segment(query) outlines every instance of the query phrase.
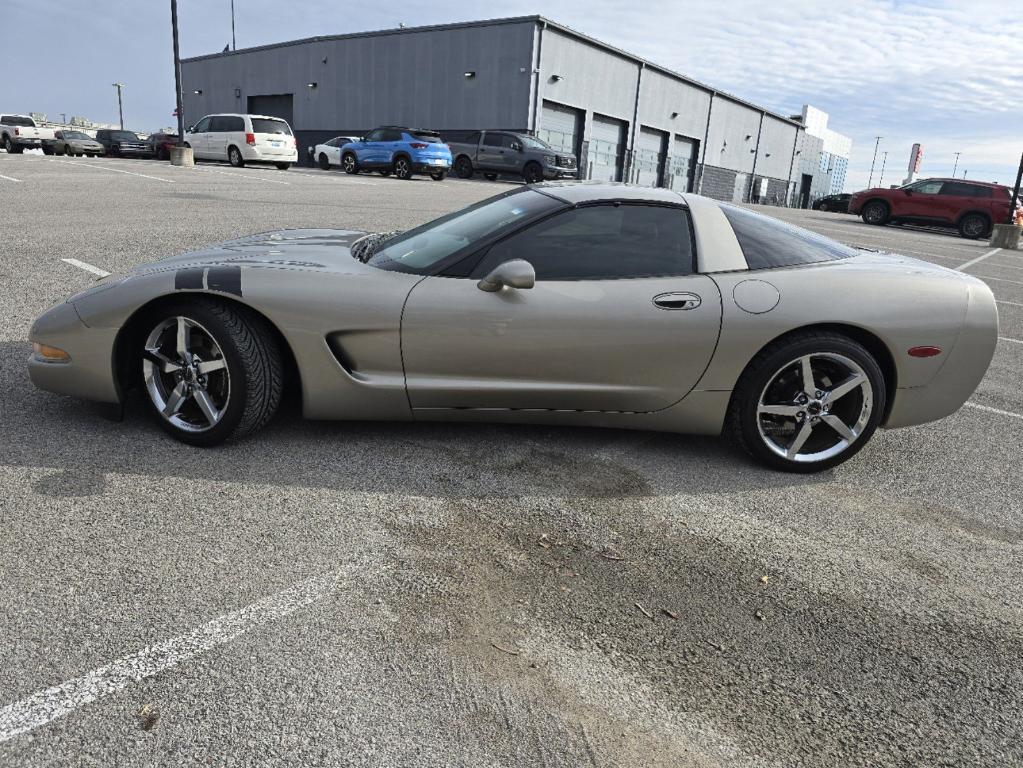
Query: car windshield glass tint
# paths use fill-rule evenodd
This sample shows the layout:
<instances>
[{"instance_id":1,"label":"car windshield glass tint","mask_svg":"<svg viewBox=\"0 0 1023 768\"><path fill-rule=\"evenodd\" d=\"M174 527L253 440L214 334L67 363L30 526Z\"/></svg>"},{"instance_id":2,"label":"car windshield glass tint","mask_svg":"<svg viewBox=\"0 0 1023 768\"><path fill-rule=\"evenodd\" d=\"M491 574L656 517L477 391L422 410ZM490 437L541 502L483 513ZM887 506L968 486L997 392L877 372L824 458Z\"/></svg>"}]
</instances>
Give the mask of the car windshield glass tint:
<instances>
[{"instance_id":1,"label":"car windshield glass tint","mask_svg":"<svg viewBox=\"0 0 1023 768\"><path fill-rule=\"evenodd\" d=\"M441 139L437 134L415 132L410 135L415 139L427 143L442 143Z\"/></svg>"},{"instance_id":2,"label":"car windshield glass tint","mask_svg":"<svg viewBox=\"0 0 1023 768\"><path fill-rule=\"evenodd\" d=\"M508 230L544 212L555 210L564 204L551 197L531 190L514 190L442 217L396 237L369 259L368 264L384 269L416 273L426 273L435 265L479 240Z\"/></svg>"},{"instance_id":3,"label":"car windshield glass tint","mask_svg":"<svg viewBox=\"0 0 1023 768\"><path fill-rule=\"evenodd\" d=\"M110 135L111 140L126 141L139 141L139 137L134 133L127 131L113 131Z\"/></svg>"},{"instance_id":4,"label":"car windshield glass tint","mask_svg":"<svg viewBox=\"0 0 1023 768\"><path fill-rule=\"evenodd\" d=\"M857 254L856 250L824 236L742 208L722 204L721 209L731 225L750 269L761 269L813 263L850 257Z\"/></svg>"},{"instance_id":5,"label":"car windshield glass tint","mask_svg":"<svg viewBox=\"0 0 1023 768\"><path fill-rule=\"evenodd\" d=\"M533 137L525 136L520 136L519 138L525 147L537 149L551 149L550 146L541 140Z\"/></svg>"},{"instance_id":6,"label":"car windshield glass tint","mask_svg":"<svg viewBox=\"0 0 1023 768\"><path fill-rule=\"evenodd\" d=\"M34 127L34 122L29 117L7 116L3 117L3 124L13 126L30 127Z\"/></svg>"},{"instance_id":7,"label":"car windshield glass tint","mask_svg":"<svg viewBox=\"0 0 1023 768\"><path fill-rule=\"evenodd\" d=\"M253 133L292 135L292 132L288 124L282 120L278 120L262 118L251 118Z\"/></svg>"},{"instance_id":8,"label":"car windshield glass tint","mask_svg":"<svg viewBox=\"0 0 1023 768\"><path fill-rule=\"evenodd\" d=\"M61 134L64 139L91 140L91 137L83 133L74 131L65 131Z\"/></svg>"}]
</instances>

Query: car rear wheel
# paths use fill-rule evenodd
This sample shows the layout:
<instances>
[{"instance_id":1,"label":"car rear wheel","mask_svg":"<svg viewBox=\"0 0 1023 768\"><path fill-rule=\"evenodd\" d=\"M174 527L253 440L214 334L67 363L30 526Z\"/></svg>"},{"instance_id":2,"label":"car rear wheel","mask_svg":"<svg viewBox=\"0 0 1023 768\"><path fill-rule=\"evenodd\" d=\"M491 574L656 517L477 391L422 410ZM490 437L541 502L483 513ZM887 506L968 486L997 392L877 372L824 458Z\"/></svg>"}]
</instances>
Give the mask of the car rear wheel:
<instances>
[{"instance_id":1,"label":"car rear wheel","mask_svg":"<svg viewBox=\"0 0 1023 768\"><path fill-rule=\"evenodd\" d=\"M474 173L472 162L468 157L463 155L457 158L454 167L455 172L458 177L462 179L468 179L472 177Z\"/></svg>"},{"instance_id":2,"label":"car rear wheel","mask_svg":"<svg viewBox=\"0 0 1023 768\"><path fill-rule=\"evenodd\" d=\"M4 136L4 147L8 154L14 154L14 147L13 142L9 136Z\"/></svg>"},{"instance_id":3,"label":"car rear wheel","mask_svg":"<svg viewBox=\"0 0 1023 768\"><path fill-rule=\"evenodd\" d=\"M394 161L393 168L394 175L399 179L404 180L408 180L412 178L412 167L410 161L405 157L399 157Z\"/></svg>"},{"instance_id":4,"label":"car rear wheel","mask_svg":"<svg viewBox=\"0 0 1023 768\"><path fill-rule=\"evenodd\" d=\"M318 158L318 163L320 168L324 170L329 170L330 166L329 160L325 153L321 153Z\"/></svg>"},{"instance_id":5,"label":"car rear wheel","mask_svg":"<svg viewBox=\"0 0 1023 768\"><path fill-rule=\"evenodd\" d=\"M829 211L829 207L827 203L821 203L818 209L821 211L825 212Z\"/></svg>"},{"instance_id":6,"label":"car rear wheel","mask_svg":"<svg viewBox=\"0 0 1023 768\"><path fill-rule=\"evenodd\" d=\"M345 172L353 175L359 172L358 162L356 156L352 153L345 153L342 159L342 165Z\"/></svg>"},{"instance_id":7,"label":"car rear wheel","mask_svg":"<svg viewBox=\"0 0 1023 768\"><path fill-rule=\"evenodd\" d=\"M204 298L185 301L167 307L150 317L144 328L143 344L139 352L143 385L153 414L162 427L177 440L194 445L212 446L231 438L238 438L258 430L272 418L280 402L283 388L283 366L281 352L271 328L260 318L249 311Z\"/></svg>"},{"instance_id":8,"label":"car rear wheel","mask_svg":"<svg viewBox=\"0 0 1023 768\"><path fill-rule=\"evenodd\" d=\"M237 168L244 168L245 162L238 147L231 145L228 150L228 160L231 166Z\"/></svg>"},{"instance_id":9,"label":"car rear wheel","mask_svg":"<svg viewBox=\"0 0 1023 768\"><path fill-rule=\"evenodd\" d=\"M431 178L436 181L443 181L447 175L447 171L438 171L430 174Z\"/></svg>"},{"instance_id":10,"label":"car rear wheel","mask_svg":"<svg viewBox=\"0 0 1023 768\"><path fill-rule=\"evenodd\" d=\"M988 236L990 228L990 222L986 217L980 214L968 214L961 219L958 225L958 230L961 237L971 239L976 239Z\"/></svg>"},{"instance_id":11,"label":"car rear wheel","mask_svg":"<svg viewBox=\"0 0 1023 768\"><path fill-rule=\"evenodd\" d=\"M527 184L537 183L543 181L543 170L539 163L532 161L527 163L523 171L523 177Z\"/></svg>"},{"instance_id":12,"label":"car rear wheel","mask_svg":"<svg viewBox=\"0 0 1023 768\"><path fill-rule=\"evenodd\" d=\"M42 147L43 154L48 156L54 154L54 150L52 148L48 147Z\"/></svg>"},{"instance_id":13,"label":"car rear wheel","mask_svg":"<svg viewBox=\"0 0 1023 768\"><path fill-rule=\"evenodd\" d=\"M274 164L278 170L286 171L291 168L291 163L287 162L278 162Z\"/></svg>"},{"instance_id":14,"label":"car rear wheel","mask_svg":"<svg viewBox=\"0 0 1023 768\"><path fill-rule=\"evenodd\" d=\"M873 225L883 225L888 221L889 215L889 211L888 207L885 203L878 201L871 201L865 205L862 211L861 216L864 222Z\"/></svg>"},{"instance_id":15,"label":"car rear wheel","mask_svg":"<svg viewBox=\"0 0 1023 768\"><path fill-rule=\"evenodd\" d=\"M780 470L804 473L824 470L848 460L869 441L885 410L886 393L883 375L876 361L863 346L849 338L835 333L809 331L782 339L761 351L747 367L736 386L729 411L727 426L729 436L761 463Z\"/></svg>"}]
</instances>

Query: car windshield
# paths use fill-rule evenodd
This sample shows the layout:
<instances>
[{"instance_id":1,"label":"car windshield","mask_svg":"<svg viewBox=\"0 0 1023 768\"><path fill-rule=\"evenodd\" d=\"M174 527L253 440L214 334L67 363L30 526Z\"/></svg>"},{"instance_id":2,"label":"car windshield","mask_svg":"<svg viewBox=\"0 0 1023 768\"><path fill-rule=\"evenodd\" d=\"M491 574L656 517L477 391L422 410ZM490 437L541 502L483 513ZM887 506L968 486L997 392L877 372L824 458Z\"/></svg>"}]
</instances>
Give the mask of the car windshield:
<instances>
[{"instance_id":1,"label":"car windshield","mask_svg":"<svg viewBox=\"0 0 1023 768\"><path fill-rule=\"evenodd\" d=\"M88 135L84 133L76 131L62 131L61 136L66 139L90 140L93 138Z\"/></svg>"},{"instance_id":2,"label":"car windshield","mask_svg":"<svg viewBox=\"0 0 1023 768\"><path fill-rule=\"evenodd\" d=\"M382 269L423 274L442 261L481 239L506 231L545 212L552 211L564 205L559 200L532 190L515 189L442 217L395 237L369 259L368 264Z\"/></svg>"},{"instance_id":3,"label":"car windshield","mask_svg":"<svg viewBox=\"0 0 1023 768\"><path fill-rule=\"evenodd\" d=\"M539 139L528 136L516 136L522 142L525 147L536 149L551 149L550 145Z\"/></svg>"},{"instance_id":4,"label":"car windshield","mask_svg":"<svg viewBox=\"0 0 1023 768\"><path fill-rule=\"evenodd\" d=\"M34 127L35 125L32 119L28 117L14 116L5 116L3 119L3 124L12 126L29 127Z\"/></svg>"},{"instance_id":5,"label":"car windshield","mask_svg":"<svg viewBox=\"0 0 1023 768\"><path fill-rule=\"evenodd\" d=\"M139 137L135 134L129 131L113 131L110 135L111 140L140 141Z\"/></svg>"},{"instance_id":6,"label":"car windshield","mask_svg":"<svg viewBox=\"0 0 1023 768\"><path fill-rule=\"evenodd\" d=\"M253 133L293 135L289 125L283 120L263 118L251 118Z\"/></svg>"}]
</instances>

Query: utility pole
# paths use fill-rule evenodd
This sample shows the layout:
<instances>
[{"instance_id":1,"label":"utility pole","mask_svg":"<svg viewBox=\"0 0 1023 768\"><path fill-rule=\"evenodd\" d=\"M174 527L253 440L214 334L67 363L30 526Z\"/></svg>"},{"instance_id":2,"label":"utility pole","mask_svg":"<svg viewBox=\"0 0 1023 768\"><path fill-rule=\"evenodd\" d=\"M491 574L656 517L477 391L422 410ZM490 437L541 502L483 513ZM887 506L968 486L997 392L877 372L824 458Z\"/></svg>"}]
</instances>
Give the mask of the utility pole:
<instances>
[{"instance_id":1,"label":"utility pole","mask_svg":"<svg viewBox=\"0 0 1023 768\"><path fill-rule=\"evenodd\" d=\"M232 38L232 50L236 50L235 27L234 2L234 0L231 0L231 16Z\"/></svg>"},{"instance_id":2,"label":"utility pole","mask_svg":"<svg viewBox=\"0 0 1023 768\"><path fill-rule=\"evenodd\" d=\"M868 181L868 189L872 187L872 181L875 164L880 140L884 137L881 136L876 136L875 148L871 166L870 175Z\"/></svg>"},{"instance_id":3,"label":"utility pole","mask_svg":"<svg viewBox=\"0 0 1023 768\"><path fill-rule=\"evenodd\" d=\"M173 55L175 79L176 111L177 115L178 137L177 147L184 147L184 122L181 77L181 67L179 49L179 40L177 16L177 0L171 0L171 14L173 41Z\"/></svg>"},{"instance_id":4,"label":"utility pole","mask_svg":"<svg viewBox=\"0 0 1023 768\"><path fill-rule=\"evenodd\" d=\"M952 176L954 179L956 176L956 172L958 164L958 160L960 156L961 152L955 152L955 161Z\"/></svg>"},{"instance_id":5,"label":"utility pole","mask_svg":"<svg viewBox=\"0 0 1023 768\"><path fill-rule=\"evenodd\" d=\"M879 181L879 187L883 187L883 179L888 151L883 151L883 158Z\"/></svg>"},{"instance_id":6,"label":"utility pole","mask_svg":"<svg viewBox=\"0 0 1023 768\"><path fill-rule=\"evenodd\" d=\"M1019 199L1020 186L1023 179L1023 155L1021 155L1020 163L1013 191L1012 199L1009 211L1009 217L1007 223L1011 224L1015 224L1015 214L1017 202Z\"/></svg>"},{"instance_id":7,"label":"utility pole","mask_svg":"<svg viewBox=\"0 0 1023 768\"><path fill-rule=\"evenodd\" d=\"M125 87L123 83L116 82L111 85L117 88L118 96L120 127L123 131L124 128L123 113L122 88Z\"/></svg>"}]
</instances>

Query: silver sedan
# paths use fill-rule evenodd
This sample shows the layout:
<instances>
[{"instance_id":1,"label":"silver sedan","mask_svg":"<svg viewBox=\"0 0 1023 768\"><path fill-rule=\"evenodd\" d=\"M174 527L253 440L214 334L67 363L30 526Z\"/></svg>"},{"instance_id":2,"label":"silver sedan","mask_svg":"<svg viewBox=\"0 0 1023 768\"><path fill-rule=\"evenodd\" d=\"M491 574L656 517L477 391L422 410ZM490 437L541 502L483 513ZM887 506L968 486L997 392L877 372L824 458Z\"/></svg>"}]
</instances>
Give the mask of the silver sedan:
<instances>
[{"instance_id":1,"label":"silver sedan","mask_svg":"<svg viewBox=\"0 0 1023 768\"><path fill-rule=\"evenodd\" d=\"M209 445L255 432L272 418L290 381L307 418L535 422L727 435L760 461L778 469L803 472L832 467L859 452L879 426L895 429L939 419L956 411L978 386L992 358L997 338L996 306L988 286L973 277L904 256L858 250L754 212L689 194L603 183L551 183L510 191L407 232L374 234L343 230L292 230L255 235L139 267L126 275L110 277L43 314L31 328L30 378L43 389L116 404L138 391L160 425L186 444Z\"/></svg>"}]
</instances>

